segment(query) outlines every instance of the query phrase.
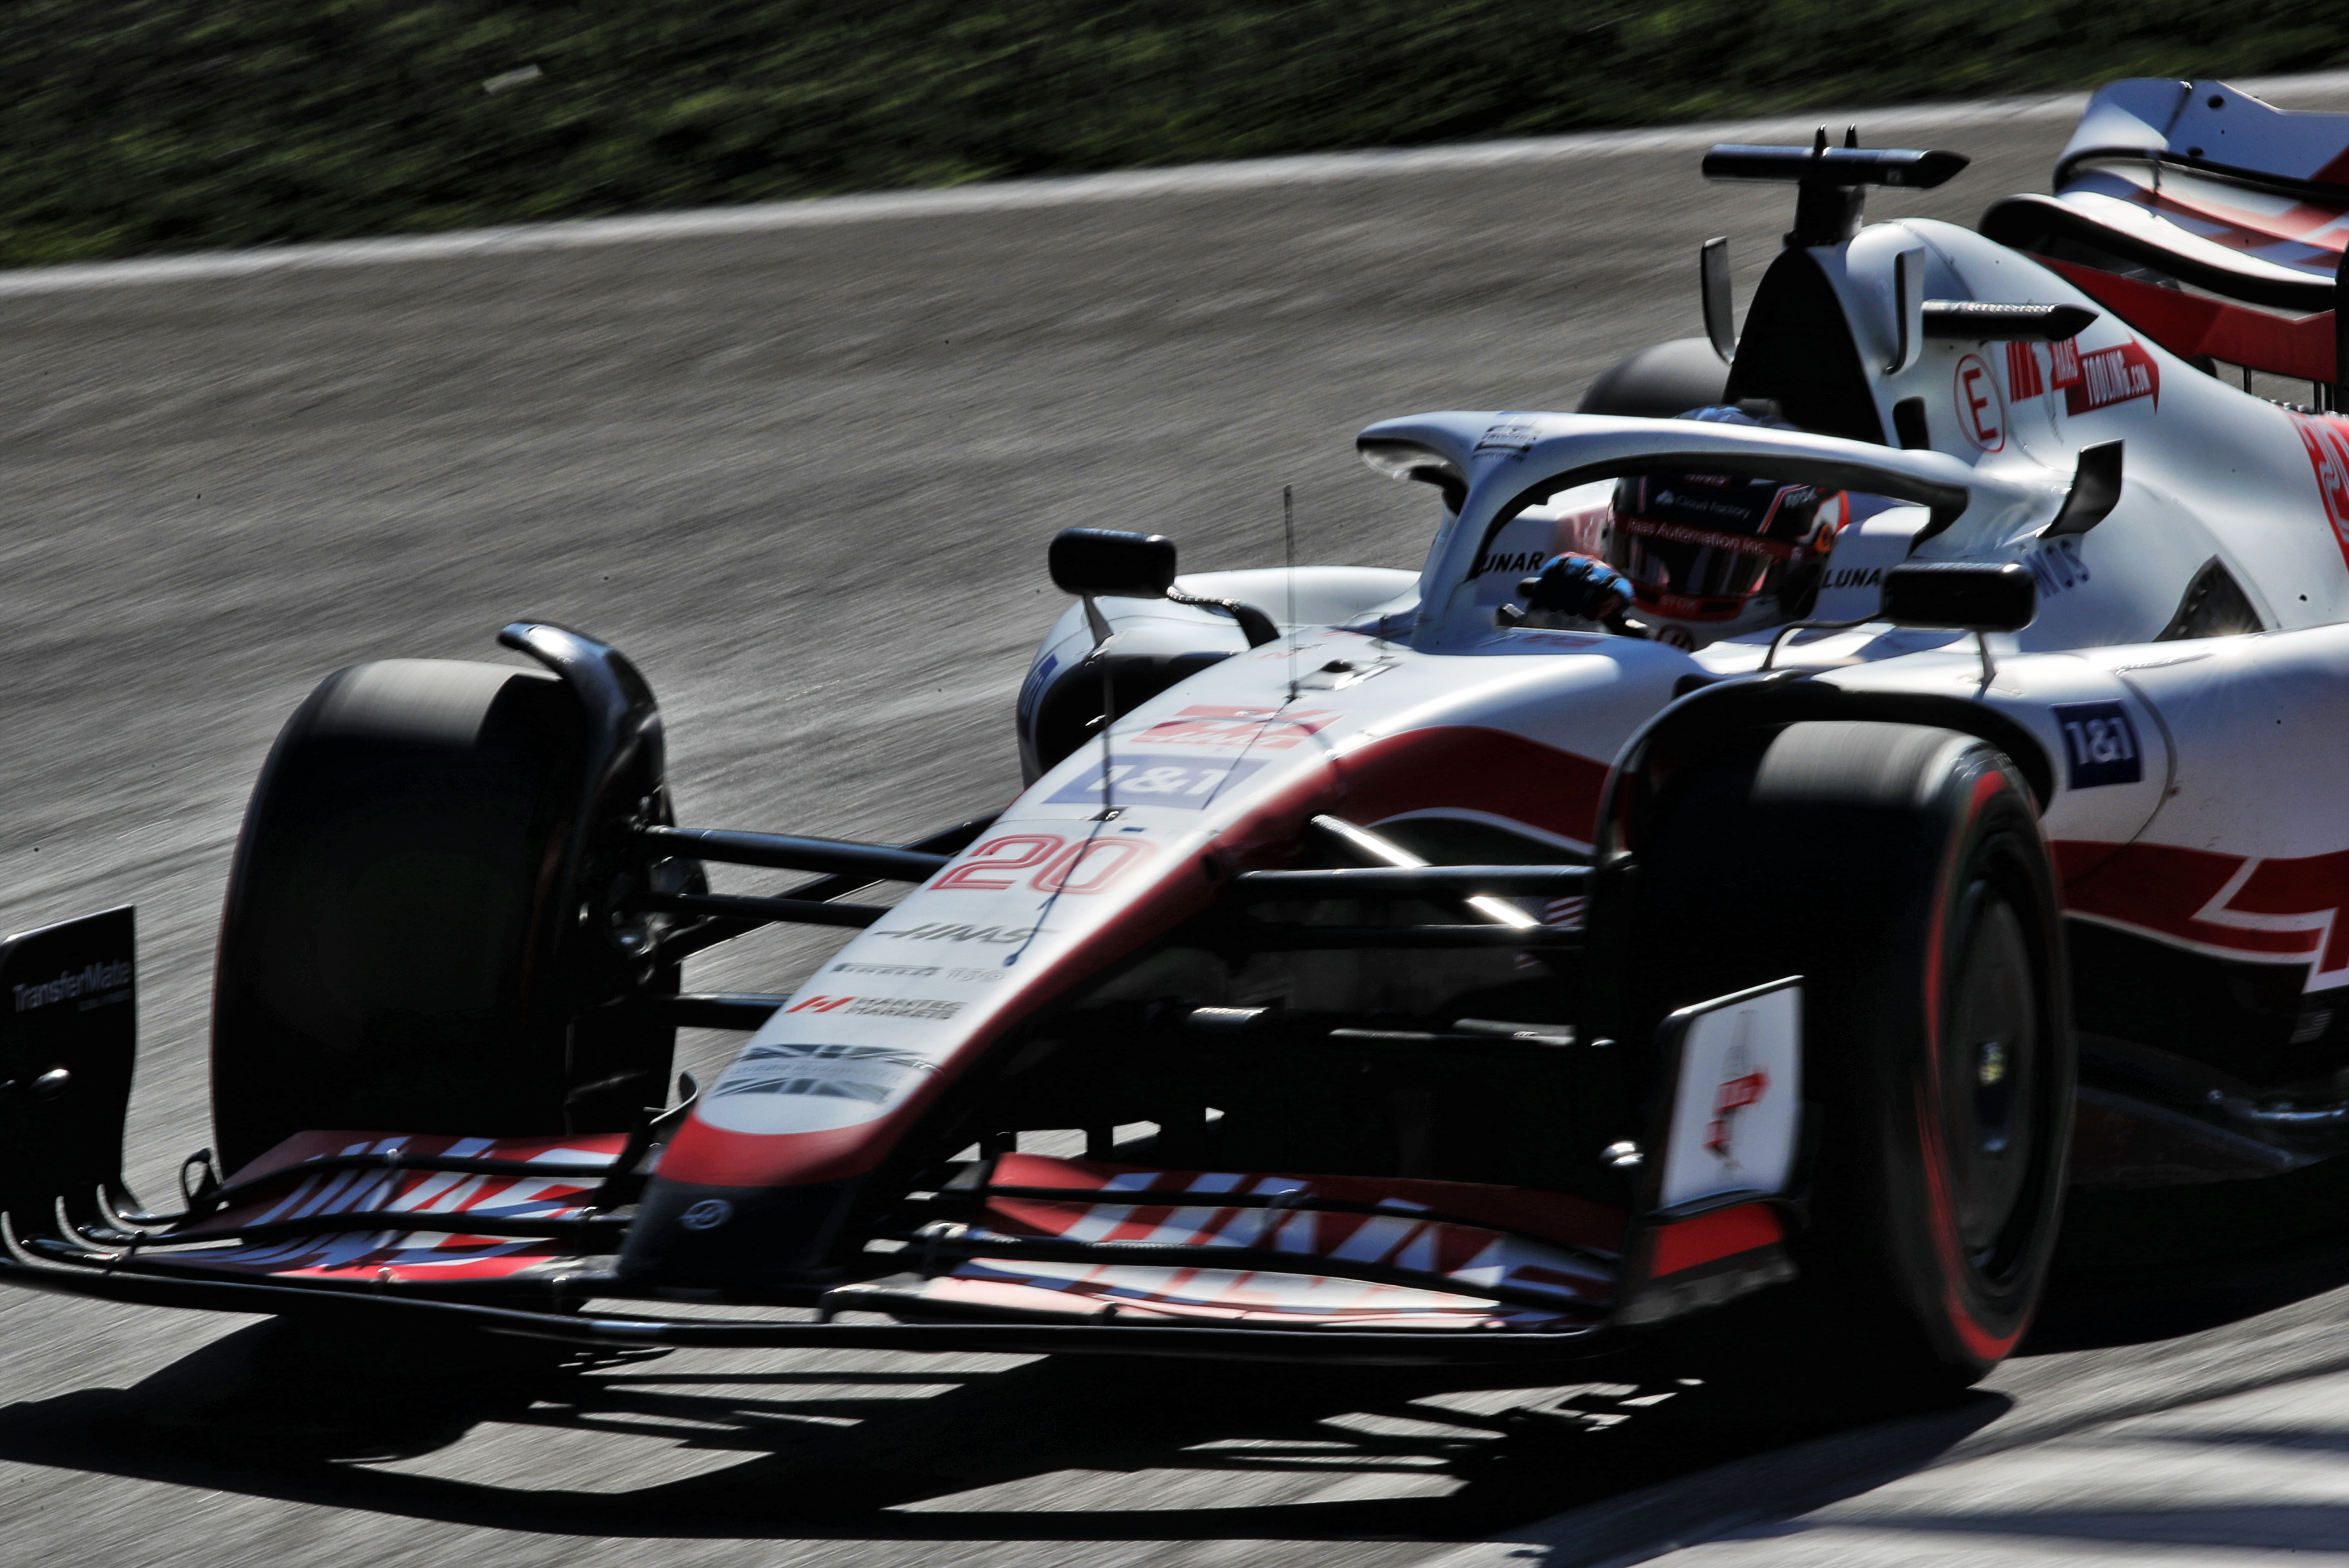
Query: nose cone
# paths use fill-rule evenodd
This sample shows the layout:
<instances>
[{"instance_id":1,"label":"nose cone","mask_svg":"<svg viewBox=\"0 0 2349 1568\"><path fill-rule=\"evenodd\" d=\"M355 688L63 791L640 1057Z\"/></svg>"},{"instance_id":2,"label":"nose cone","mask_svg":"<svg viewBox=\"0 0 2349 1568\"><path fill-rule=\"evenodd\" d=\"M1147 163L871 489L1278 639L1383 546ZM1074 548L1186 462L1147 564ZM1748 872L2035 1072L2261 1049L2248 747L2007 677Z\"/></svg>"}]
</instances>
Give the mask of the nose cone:
<instances>
[{"instance_id":1,"label":"nose cone","mask_svg":"<svg viewBox=\"0 0 2349 1568\"><path fill-rule=\"evenodd\" d=\"M862 1181L856 1179L794 1187L728 1187L670 1180L654 1177L622 1247L617 1272L632 1283L694 1289L785 1290L818 1287L829 1279L828 1257Z\"/></svg>"}]
</instances>

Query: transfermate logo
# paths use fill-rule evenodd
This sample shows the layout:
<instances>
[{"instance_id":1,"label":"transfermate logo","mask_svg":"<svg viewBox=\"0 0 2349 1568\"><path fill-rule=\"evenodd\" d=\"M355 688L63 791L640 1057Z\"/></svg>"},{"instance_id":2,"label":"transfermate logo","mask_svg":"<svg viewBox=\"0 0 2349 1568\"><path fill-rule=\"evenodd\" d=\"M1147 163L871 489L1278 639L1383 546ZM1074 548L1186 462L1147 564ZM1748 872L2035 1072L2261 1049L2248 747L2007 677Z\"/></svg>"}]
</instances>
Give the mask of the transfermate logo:
<instances>
[{"instance_id":1,"label":"transfermate logo","mask_svg":"<svg viewBox=\"0 0 2349 1568\"><path fill-rule=\"evenodd\" d=\"M128 1000L133 972L130 960L94 961L77 971L67 971L48 981L12 986L15 1012L23 1013L69 1000L84 999L84 1007L96 1006Z\"/></svg>"}]
</instances>

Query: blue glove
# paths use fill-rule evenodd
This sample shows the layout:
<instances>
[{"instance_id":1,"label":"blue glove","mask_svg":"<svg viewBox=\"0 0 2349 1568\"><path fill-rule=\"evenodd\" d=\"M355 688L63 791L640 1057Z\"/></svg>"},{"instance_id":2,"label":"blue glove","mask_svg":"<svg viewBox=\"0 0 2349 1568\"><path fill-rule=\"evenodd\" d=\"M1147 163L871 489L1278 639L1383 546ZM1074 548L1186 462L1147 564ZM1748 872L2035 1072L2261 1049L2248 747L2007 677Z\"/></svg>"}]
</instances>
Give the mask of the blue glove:
<instances>
[{"instance_id":1,"label":"blue glove","mask_svg":"<svg viewBox=\"0 0 2349 1568\"><path fill-rule=\"evenodd\" d=\"M1552 557L1537 575L1523 578L1517 587L1531 610L1557 612L1594 621L1604 620L1628 607L1633 598L1632 584L1620 572L1599 558L1568 554Z\"/></svg>"}]
</instances>

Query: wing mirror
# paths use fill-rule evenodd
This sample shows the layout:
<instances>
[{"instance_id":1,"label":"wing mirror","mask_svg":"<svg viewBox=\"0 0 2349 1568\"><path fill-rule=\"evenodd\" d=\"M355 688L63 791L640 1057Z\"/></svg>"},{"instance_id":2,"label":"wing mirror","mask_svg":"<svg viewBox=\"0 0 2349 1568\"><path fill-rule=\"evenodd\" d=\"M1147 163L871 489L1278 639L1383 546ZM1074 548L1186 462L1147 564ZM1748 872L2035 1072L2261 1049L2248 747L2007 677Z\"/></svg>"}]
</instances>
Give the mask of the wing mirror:
<instances>
[{"instance_id":1,"label":"wing mirror","mask_svg":"<svg viewBox=\"0 0 2349 1568\"><path fill-rule=\"evenodd\" d=\"M1981 633L2019 631L2036 618L2036 582L2025 566L2012 562L1993 566L1961 562L1910 562L1891 568L1884 575L1879 618L1900 626Z\"/></svg>"},{"instance_id":2,"label":"wing mirror","mask_svg":"<svg viewBox=\"0 0 2349 1568\"><path fill-rule=\"evenodd\" d=\"M1988 632L2015 632L2026 628L2036 616L2036 586L2031 573L2019 563L1909 562L1888 570L1884 576L1878 618L1904 627L1973 632L1982 663L1983 687L1987 688L1995 673L1987 637Z\"/></svg>"},{"instance_id":3,"label":"wing mirror","mask_svg":"<svg viewBox=\"0 0 2349 1568\"><path fill-rule=\"evenodd\" d=\"M1048 566L1053 584L1063 591L1082 598L1097 648L1112 635L1093 601L1098 597L1163 598L1174 603L1221 610L1234 617L1252 648L1275 641L1279 634L1269 618L1257 608L1234 601L1191 595L1174 589L1178 551L1167 536L1114 530L1071 527L1055 535L1049 548Z\"/></svg>"},{"instance_id":4,"label":"wing mirror","mask_svg":"<svg viewBox=\"0 0 2349 1568\"><path fill-rule=\"evenodd\" d=\"M1966 562L1908 562L1891 568L1884 574L1879 607L1876 615L1842 622L1795 621L1779 629L1759 668L1770 670L1779 652L1795 633L1808 629L1847 629L1876 620L1908 628L1967 631L1975 634L1986 687L1995 671L1986 633L2020 631L2036 618L2036 586L2031 573L2017 562L1992 565Z\"/></svg>"},{"instance_id":5,"label":"wing mirror","mask_svg":"<svg viewBox=\"0 0 2349 1568\"><path fill-rule=\"evenodd\" d=\"M1176 573L1177 550L1174 541L1163 535L1091 528L1070 528L1056 535L1050 546L1048 563L1051 579L1062 591L1082 597L1164 597L1171 588Z\"/></svg>"}]
</instances>

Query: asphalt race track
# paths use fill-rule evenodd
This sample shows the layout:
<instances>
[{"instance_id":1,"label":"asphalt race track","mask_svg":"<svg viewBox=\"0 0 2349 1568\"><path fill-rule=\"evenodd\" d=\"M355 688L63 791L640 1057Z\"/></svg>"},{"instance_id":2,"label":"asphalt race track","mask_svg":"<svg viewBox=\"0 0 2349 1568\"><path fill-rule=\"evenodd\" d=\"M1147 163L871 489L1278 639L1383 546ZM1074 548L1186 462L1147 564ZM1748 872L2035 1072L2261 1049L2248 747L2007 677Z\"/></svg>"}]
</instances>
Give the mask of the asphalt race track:
<instances>
[{"instance_id":1,"label":"asphalt race track","mask_svg":"<svg viewBox=\"0 0 2349 1568\"><path fill-rule=\"evenodd\" d=\"M1163 530L1194 569L1277 562L1281 485L1295 485L1302 556L1314 561L1415 566L1432 519L1426 494L1360 468L1350 438L1373 418L1426 409L1563 407L1617 354L1698 329L1694 254L1706 235L1729 234L1744 297L1789 219L1784 191L1703 186L1687 145L1104 200L895 214L730 234L45 291L0 286L0 925L16 929L124 901L140 907L143 1041L131 1179L159 1201L181 1157L209 1139L203 1057L212 929L245 791L279 722L325 671L378 656L496 658L495 628L525 614L595 630L632 653L665 700L681 811L691 824L902 838L1000 803L1018 784L1009 712L1030 640L1061 605L1042 576L1046 540L1072 524ZM0 1562L52 1564L1403 1564L1698 1469L1847 1426L1826 1404L1756 1407L1651 1370L1636 1383L1492 1386L1455 1376L960 1357L685 1354L570 1371L518 1356L422 1366L398 1345L322 1345L274 1324L0 1297ZM1880 1472L2349 1364L2349 1249L2324 1234L2246 1262L2070 1276L2032 1351L1899 1443L1842 1438ZM2043 185L2069 115L1971 115L1900 139L1972 152L1975 167L1937 194L1879 194L1873 212L1970 220L1996 195ZM688 983L786 991L822 948L776 938L704 964ZM1587 1562L1597 1536L1515 1548L1516 1561ZM714 1066L732 1038L696 1034L688 1065Z\"/></svg>"}]
</instances>

